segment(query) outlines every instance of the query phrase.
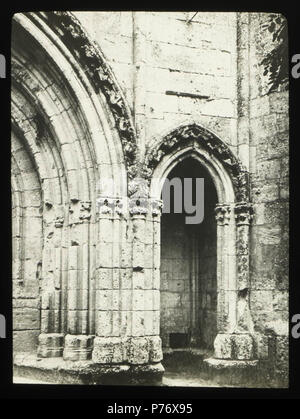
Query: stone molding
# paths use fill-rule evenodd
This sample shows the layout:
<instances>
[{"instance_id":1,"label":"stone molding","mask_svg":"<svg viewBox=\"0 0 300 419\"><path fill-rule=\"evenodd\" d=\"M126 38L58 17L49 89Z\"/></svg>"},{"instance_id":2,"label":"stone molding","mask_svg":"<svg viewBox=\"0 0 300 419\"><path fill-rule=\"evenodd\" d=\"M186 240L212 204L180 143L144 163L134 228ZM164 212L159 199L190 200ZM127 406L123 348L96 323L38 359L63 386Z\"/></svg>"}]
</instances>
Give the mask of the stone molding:
<instances>
[{"instance_id":1,"label":"stone molding","mask_svg":"<svg viewBox=\"0 0 300 419\"><path fill-rule=\"evenodd\" d=\"M181 126L170 133L153 149L149 149L146 155L144 173L145 178L150 179L155 169L164 156L171 153L177 149L191 141L198 141L208 152L216 157L228 171L230 175L235 193L237 202L249 201L249 174L242 165L239 159L235 156L227 145L213 133L206 129L196 124L190 124L192 125Z\"/></svg>"},{"instance_id":2,"label":"stone molding","mask_svg":"<svg viewBox=\"0 0 300 419\"><path fill-rule=\"evenodd\" d=\"M68 12L55 11L53 12L46 12L30 13L26 15L32 22L43 30L40 20L46 23L66 46L85 73L89 79L96 93L101 92L106 99L114 119L116 128L119 134L121 141L129 179L133 177L136 173L136 151L137 149L135 129L132 120L130 109L122 92L118 84L98 45L90 40L86 32L77 18L72 13ZM26 76L26 71L14 67L14 73L18 79Z\"/></svg>"}]
</instances>

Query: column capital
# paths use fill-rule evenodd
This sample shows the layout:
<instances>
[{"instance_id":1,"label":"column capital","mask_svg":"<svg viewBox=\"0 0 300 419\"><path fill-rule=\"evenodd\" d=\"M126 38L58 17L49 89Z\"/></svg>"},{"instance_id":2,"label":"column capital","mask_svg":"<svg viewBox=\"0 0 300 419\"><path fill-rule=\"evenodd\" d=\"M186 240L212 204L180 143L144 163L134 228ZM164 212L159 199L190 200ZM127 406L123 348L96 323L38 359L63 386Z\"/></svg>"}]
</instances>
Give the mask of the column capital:
<instances>
[{"instance_id":1,"label":"column capital","mask_svg":"<svg viewBox=\"0 0 300 419\"><path fill-rule=\"evenodd\" d=\"M124 215L126 206L124 200L124 198L106 197L98 197L97 199L97 203L98 213L100 214L115 215L113 214L121 215L119 216Z\"/></svg>"},{"instance_id":2,"label":"column capital","mask_svg":"<svg viewBox=\"0 0 300 419\"><path fill-rule=\"evenodd\" d=\"M129 200L129 211L130 215L134 216L137 215L141 215L146 216L149 210L149 198L145 197L131 197Z\"/></svg>"},{"instance_id":3,"label":"column capital","mask_svg":"<svg viewBox=\"0 0 300 419\"><path fill-rule=\"evenodd\" d=\"M228 225L229 223L230 218L231 214L231 206L228 204L217 204L215 208L215 217L218 225Z\"/></svg>"},{"instance_id":4,"label":"column capital","mask_svg":"<svg viewBox=\"0 0 300 419\"><path fill-rule=\"evenodd\" d=\"M246 202L238 202L240 203L236 203L234 209L237 225L249 225L251 222L253 218L253 207L252 203Z\"/></svg>"},{"instance_id":5,"label":"column capital","mask_svg":"<svg viewBox=\"0 0 300 419\"><path fill-rule=\"evenodd\" d=\"M162 213L163 205L163 201L161 200L156 199L152 199L150 200L152 215L155 216L160 216Z\"/></svg>"},{"instance_id":6,"label":"column capital","mask_svg":"<svg viewBox=\"0 0 300 419\"><path fill-rule=\"evenodd\" d=\"M75 197L74 197L70 199L69 206L69 224L71 225L76 224L80 224L91 219L91 213L92 205L91 201L82 201L79 199Z\"/></svg>"}]
</instances>

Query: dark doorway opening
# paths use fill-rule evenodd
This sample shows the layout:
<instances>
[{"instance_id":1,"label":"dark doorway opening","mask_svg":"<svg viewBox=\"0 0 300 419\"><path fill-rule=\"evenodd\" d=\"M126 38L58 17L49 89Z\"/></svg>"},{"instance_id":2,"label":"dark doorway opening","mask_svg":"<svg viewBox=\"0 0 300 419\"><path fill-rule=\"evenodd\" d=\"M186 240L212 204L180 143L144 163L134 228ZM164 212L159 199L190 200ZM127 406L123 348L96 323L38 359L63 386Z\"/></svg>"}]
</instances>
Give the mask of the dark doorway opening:
<instances>
[{"instance_id":1,"label":"dark doorway opening","mask_svg":"<svg viewBox=\"0 0 300 419\"><path fill-rule=\"evenodd\" d=\"M168 179L180 178L182 185L182 201L185 195L183 178L193 178L192 200L194 205L200 196L196 196L195 178L204 178L204 218L201 224L186 224L186 217L192 214L185 212L184 201L182 207L182 213L176 213L173 203L174 195L174 189L170 187L170 213L162 213L161 228L161 311L160 332L164 350L176 348L212 348L214 339L217 333L217 288L216 267L217 263L216 252L217 239L216 234L216 223L214 215L214 209L217 202L217 194L211 177L207 170L195 159L187 158L179 163L169 174Z\"/></svg>"}]
</instances>

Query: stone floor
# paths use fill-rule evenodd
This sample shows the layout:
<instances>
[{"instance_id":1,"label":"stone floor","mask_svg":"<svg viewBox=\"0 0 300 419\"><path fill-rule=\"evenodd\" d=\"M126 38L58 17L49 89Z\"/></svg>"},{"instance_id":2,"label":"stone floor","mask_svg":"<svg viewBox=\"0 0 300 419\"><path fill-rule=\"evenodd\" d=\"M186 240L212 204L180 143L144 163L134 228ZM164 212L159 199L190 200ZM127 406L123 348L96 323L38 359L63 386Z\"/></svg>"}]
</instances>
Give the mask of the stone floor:
<instances>
[{"instance_id":1,"label":"stone floor","mask_svg":"<svg viewBox=\"0 0 300 419\"><path fill-rule=\"evenodd\" d=\"M245 387L242 382L247 383L246 387L273 387L266 382L263 386L257 382L252 383L248 376L242 381L239 380L239 370L236 375L230 374L229 380L223 371L216 370L217 374L211 374L205 366L208 358L212 356L212 352L208 350L194 349L164 351L164 358L162 363L165 370L162 383L152 383L146 380L142 385L154 385L170 387ZM59 385L59 383L74 384L79 384L83 382L89 384L94 376L94 364L90 361L79 361L75 364L71 361L65 361L60 358L53 358L37 359L36 354L24 353L19 353L14 358L15 374L13 382L16 384L54 384ZM117 372L123 374L122 365ZM96 373L99 374L98 368Z\"/></svg>"},{"instance_id":2,"label":"stone floor","mask_svg":"<svg viewBox=\"0 0 300 419\"><path fill-rule=\"evenodd\" d=\"M204 378L201 372L201 366L204 358L210 354L204 350L190 350L186 351L178 350L173 350L164 352L164 362L165 372L163 377L162 386L173 387L222 387L218 383ZM37 379L33 377L23 377L15 374L13 381L16 384L58 384L50 381L44 381L41 379ZM28 354L24 354L24 358L23 362L32 363L31 358L36 358ZM54 359L47 359L42 362L50 368L52 363L55 361Z\"/></svg>"},{"instance_id":3,"label":"stone floor","mask_svg":"<svg viewBox=\"0 0 300 419\"><path fill-rule=\"evenodd\" d=\"M164 376L162 384L164 386L173 387L220 387L220 385L211 381L207 381L198 377L192 376L194 375L175 373L170 373L166 372ZM48 382L32 379L22 377L14 376L13 381L14 384L47 384L45 385L53 384L57 384L55 383ZM230 386L225 386L228 387Z\"/></svg>"}]
</instances>

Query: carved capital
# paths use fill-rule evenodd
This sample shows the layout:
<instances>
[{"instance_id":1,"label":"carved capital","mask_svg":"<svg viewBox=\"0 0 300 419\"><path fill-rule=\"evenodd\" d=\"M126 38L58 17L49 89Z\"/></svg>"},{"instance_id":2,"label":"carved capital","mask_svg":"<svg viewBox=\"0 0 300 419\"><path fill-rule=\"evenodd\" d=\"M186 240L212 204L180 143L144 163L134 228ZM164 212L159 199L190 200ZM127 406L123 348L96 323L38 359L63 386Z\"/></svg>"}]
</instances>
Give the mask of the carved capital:
<instances>
[{"instance_id":1,"label":"carved capital","mask_svg":"<svg viewBox=\"0 0 300 419\"><path fill-rule=\"evenodd\" d=\"M84 220L89 220L91 217L91 202L89 201L81 201L80 211L79 215L79 219L83 221Z\"/></svg>"},{"instance_id":2,"label":"carved capital","mask_svg":"<svg viewBox=\"0 0 300 419\"><path fill-rule=\"evenodd\" d=\"M149 199L147 198L130 198L129 201L129 211L131 215L145 215L148 213L149 207Z\"/></svg>"},{"instance_id":3,"label":"carved capital","mask_svg":"<svg viewBox=\"0 0 300 419\"><path fill-rule=\"evenodd\" d=\"M245 202L241 202L243 203L237 203L234 208L237 225L248 225L250 224L253 217L253 207L251 203Z\"/></svg>"},{"instance_id":4,"label":"carved capital","mask_svg":"<svg viewBox=\"0 0 300 419\"><path fill-rule=\"evenodd\" d=\"M163 201L161 200L151 199L151 204L152 214L155 218L155 216L160 216L162 212L163 206Z\"/></svg>"},{"instance_id":5,"label":"carved capital","mask_svg":"<svg viewBox=\"0 0 300 419\"><path fill-rule=\"evenodd\" d=\"M98 198L97 201L97 205L98 213L101 214L111 214L113 213L114 201L112 198L107 198L107 197L105 198Z\"/></svg>"},{"instance_id":6,"label":"carved capital","mask_svg":"<svg viewBox=\"0 0 300 419\"><path fill-rule=\"evenodd\" d=\"M97 199L97 203L98 213L101 214L107 214L112 215L114 214L123 215L125 211L124 207L124 203L122 199L118 198L104 197L100 197Z\"/></svg>"},{"instance_id":7,"label":"carved capital","mask_svg":"<svg viewBox=\"0 0 300 419\"><path fill-rule=\"evenodd\" d=\"M218 225L228 225L230 220L231 210L231 209L230 205L224 204L218 204L215 208L215 217Z\"/></svg>"},{"instance_id":8,"label":"carved capital","mask_svg":"<svg viewBox=\"0 0 300 419\"><path fill-rule=\"evenodd\" d=\"M62 228L64 223L64 217L59 217L60 216L56 217L56 218L54 222L55 227L58 228Z\"/></svg>"},{"instance_id":9,"label":"carved capital","mask_svg":"<svg viewBox=\"0 0 300 419\"><path fill-rule=\"evenodd\" d=\"M81 201L77 198L73 198L70 200L69 207L69 213L70 215L69 220L69 224L78 224L90 220L91 216L91 201Z\"/></svg>"}]
</instances>

